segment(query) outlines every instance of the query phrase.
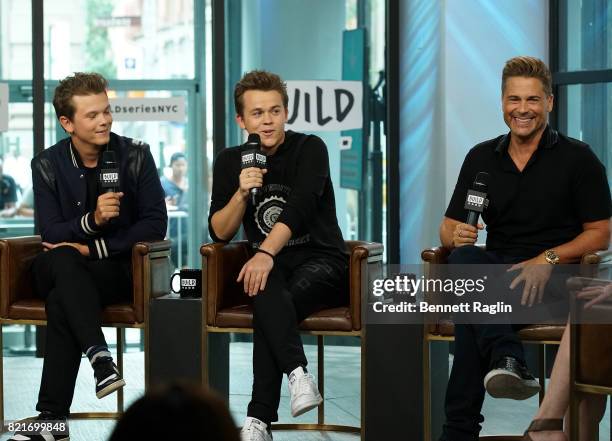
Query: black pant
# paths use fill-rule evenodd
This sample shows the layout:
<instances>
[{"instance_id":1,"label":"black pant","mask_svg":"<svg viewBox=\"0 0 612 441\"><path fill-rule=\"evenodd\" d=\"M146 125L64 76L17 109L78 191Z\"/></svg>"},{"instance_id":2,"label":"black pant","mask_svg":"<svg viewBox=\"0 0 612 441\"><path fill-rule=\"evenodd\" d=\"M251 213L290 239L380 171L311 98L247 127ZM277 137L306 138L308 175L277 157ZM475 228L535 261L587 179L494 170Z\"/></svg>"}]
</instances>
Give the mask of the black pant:
<instances>
[{"instance_id":1,"label":"black pant","mask_svg":"<svg viewBox=\"0 0 612 441\"><path fill-rule=\"evenodd\" d=\"M278 420L277 410L279 405L283 373L288 374L299 366L306 366L307 363L297 325L309 315L319 309L338 306L346 302L348 295L348 261L321 255L314 255L311 251L297 250L288 250L275 258L275 264L269 275L265 289L254 297L253 372L254 377L252 395L247 415L261 420L267 423Z\"/></svg>"},{"instance_id":2,"label":"black pant","mask_svg":"<svg viewBox=\"0 0 612 441\"><path fill-rule=\"evenodd\" d=\"M129 300L131 296L131 287L130 264L127 258L99 260L89 260L72 247L64 246L40 254L33 262L33 272L36 291L46 301L47 327L44 363L38 402L36 409L40 411L49 411L62 416L68 415L74 392L74 388L82 354L90 347L96 345L107 345L101 329L101 308L108 304Z\"/></svg>"},{"instance_id":3,"label":"black pant","mask_svg":"<svg viewBox=\"0 0 612 441\"><path fill-rule=\"evenodd\" d=\"M506 323L497 324L455 324L455 348L454 359L446 393L445 405L446 421L443 427L442 441L477 441L484 417L480 413L484 399L485 389L483 384L484 378L493 363L503 356L512 356L524 363L524 353L522 344L516 332L526 325ZM505 264L519 262L527 258L510 258L486 251L474 246L465 246L454 249L448 260L448 264Z\"/></svg>"}]
</instances>

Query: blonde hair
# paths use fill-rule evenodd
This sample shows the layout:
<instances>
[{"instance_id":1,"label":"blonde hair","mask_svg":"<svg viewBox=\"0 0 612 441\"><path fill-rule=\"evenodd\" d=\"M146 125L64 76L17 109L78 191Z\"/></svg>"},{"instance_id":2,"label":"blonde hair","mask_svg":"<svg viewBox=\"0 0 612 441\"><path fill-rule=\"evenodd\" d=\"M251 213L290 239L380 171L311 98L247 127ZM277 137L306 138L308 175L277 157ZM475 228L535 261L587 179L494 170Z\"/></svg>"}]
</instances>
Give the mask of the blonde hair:
<instances>
[{"instance_id":1,"label":"blonde hair","mask_svg":"<svg viewBox=\"0 0 612 441\"><path fill-rule=\"evenodd\" d=\"M528 56L520 56L509 59L505 64L502 75L502 95L505 93L506 81L509 77L519 77L536 78L540 80L542 84L544 92L548 96L552 95L552 77L549 69L543 61L537 58Z\"/></svg>"}]
</instances>

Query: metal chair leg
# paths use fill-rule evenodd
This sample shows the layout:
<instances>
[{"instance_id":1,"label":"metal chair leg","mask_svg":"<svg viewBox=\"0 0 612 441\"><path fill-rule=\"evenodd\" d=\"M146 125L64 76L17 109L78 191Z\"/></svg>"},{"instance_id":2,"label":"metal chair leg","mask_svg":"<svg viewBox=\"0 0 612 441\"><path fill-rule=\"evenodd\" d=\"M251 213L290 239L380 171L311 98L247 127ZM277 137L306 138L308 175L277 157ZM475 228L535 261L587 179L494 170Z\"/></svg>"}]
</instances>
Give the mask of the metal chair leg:
<instances>
[{"instance_id":1,"label":"metal chair leg","mask_svg":"<svg viewBox=\"0 0 612 441\"><path fill-rule=\"evenodd\" d=\"M321 404L318 408L318 414L317 418L318 424L324 424L324 407L325 403L324 380L324 336L320 335L317 338L317 344L318 376L318 385L319 391L323 397L323 400Z\"/></svg>"},{"instance_id":2,"label":"metal chair leg","mask_svg":"<svg viewBox=\"0 0 612 441\"><path fill-rule=\"evenodd\" d=\"M430 345L431 343L426 337L423 342L423 373L424 377L423 386L424 389L423 394L423 401L424 405L423 414L423 432L425 441L431 441L431 394L430 377L431 373L430 358Z\"/></svg>"},{"instance_id":3,"label":"metal chair leg","mask_svg":"<svg viewBox=\"0 0 612 441\"><path fill-rule=\"evenodd\" d=\"M3 366L3 326L0 322L0 421L2 425L2 432L4 432L4 427L5 422L4 417L4 401Z\"/></svg>"},{"instance_id":4,"label":"metal chair leg","mask_svg":"<svg viewBox=\"0 0 612 441\"><path fill-rule=\"evenodd\" d=\"M539 396L539 404L541 404L544 398L545 394L546 369L546 345L541 343L538 347L538 357L539 379L538 379L540 387Z\"/></svg>"},{"instance_id":5,"label":"metal chair leg","mask_svg":"<svg viewBox=\"0 0 612 441\"><path fill-rule=\"evenodd\" d=\"M124 363L123 356L124 348L125 328L116 328L117 338L117 366L121 376L124 377ZM123 413L124 409L124 392L123 388L119 388L117 392L117 413Z\"/></svg>"}]
</instances>

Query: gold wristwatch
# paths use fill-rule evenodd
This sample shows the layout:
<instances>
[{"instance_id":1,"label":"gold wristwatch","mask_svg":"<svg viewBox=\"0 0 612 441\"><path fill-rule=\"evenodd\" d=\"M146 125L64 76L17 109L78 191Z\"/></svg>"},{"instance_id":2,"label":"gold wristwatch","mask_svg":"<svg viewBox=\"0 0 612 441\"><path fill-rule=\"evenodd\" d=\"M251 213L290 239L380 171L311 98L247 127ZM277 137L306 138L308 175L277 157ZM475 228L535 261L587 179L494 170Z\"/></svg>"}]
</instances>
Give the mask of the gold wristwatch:
<instances>
[{"instance_id":1,"label":"gold wristwatch","mask_svg":"<svg viewBox=\"0 0 612 441\"><path fill-rule=\"evenodd\" d=\"M551 264L555 265L559 263L560 259L560 258L557 254L553 249L549 249L544 252L544 256L546 261L550 264Z\"/></svg>"}]
</instances>

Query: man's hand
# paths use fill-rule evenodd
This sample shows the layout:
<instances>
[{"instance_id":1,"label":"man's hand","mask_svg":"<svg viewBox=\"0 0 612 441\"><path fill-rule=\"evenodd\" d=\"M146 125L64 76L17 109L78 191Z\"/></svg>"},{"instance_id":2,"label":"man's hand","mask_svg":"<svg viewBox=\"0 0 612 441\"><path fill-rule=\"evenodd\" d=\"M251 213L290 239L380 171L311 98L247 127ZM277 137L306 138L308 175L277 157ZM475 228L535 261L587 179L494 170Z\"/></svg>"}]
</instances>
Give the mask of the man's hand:
<instances>
[{"instance_id":1,"label":"man's hand","mask_svg":"<svg viewBox=\"0 0 612 441\"><path fill-rule=\"evenodd\" d=\"M553 265L547 262L543 254L533 258L516 264L509 268L507 272L521 270L520 274L514 278L510 285L512 290L524 281L523 291L521 301L522 306L526 305L530 307L535 303L541 303L543 299L544 291L547 283L552 273Z\"/></svg>"},{"instance_id":2,"label":"man's hand","mask_svg":"<svg viewBox=\"0 0 612 441\"><path fill-rule=\"evenodd\" d=\"M258 188L262 187L263 183L263 175L267 173L267 169L261 169L257 167L250 167L242 170L239 176L239 189L242 196L246 201L248 197L250 189L254 188Z\"/></svg>"},{"instance_id":3,"label":"man's hand","mask_svg":"<svg viewBox=\"0 0 612 441\"><path fill-rule=\"evenodd\" d=\"M588 286L584 288L577 294L577 298L582 299L592 299L584 305L584 308L587 309L599 303L606 301L608 298L612 300L612 282L605 285Z\"/></svg>"},{"instance_id":4,"label":"man's hand","mask_svg":"<svg viewBox=\"0 0 612 441\"><path fill-rule=\"evenodd\" d=\"M243 281L245 293L252 297L256 295L265 288L268 276L274 265L274 262L272 257L264 253L259 252L246 262L242 268L237 279L237 283Z\"/></svg>"},{"instance_id":5,"label":"man's hand","mask_svg":"<svg viewBox=\"0 0 612 441\"><path fill-rule=\"evenodd\" d=\"M476 227L469 224L463 223L458 223L453 231L453 243L454 247L459 247L469 245L473 245L476 243L478 236L478 230L482 230L484 228L483 224L478 223Z\"/></svg>"},{"instance_id":6,"label":"man's hand","mask_svg":"<svg viewBox=\"0 0 612 441\"><path fill-rule=\"evenodd\" d=\"M75 248L82 255L88 257L89 255L89 249L86 245L78 243L67 242L63 242L55 244L50 243L46 242L42 242L45 251L47 251L58 247L65 246L69 246Z\"/></svg>"},{"instance_id":7,"label":"man's hand","mask_svg":"<svg viewBox=\"0 0 612 441\"><path fill-rule=\"evenodd\" d=\"M124 194L123 192L111 192L102 194L98 198L96 208L94 215L96 226L102 226L108 223L110 219L114 218L119 216L120 208L120 200Z\"/></svg>"}]
</instances>

